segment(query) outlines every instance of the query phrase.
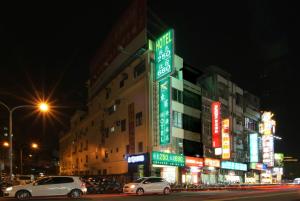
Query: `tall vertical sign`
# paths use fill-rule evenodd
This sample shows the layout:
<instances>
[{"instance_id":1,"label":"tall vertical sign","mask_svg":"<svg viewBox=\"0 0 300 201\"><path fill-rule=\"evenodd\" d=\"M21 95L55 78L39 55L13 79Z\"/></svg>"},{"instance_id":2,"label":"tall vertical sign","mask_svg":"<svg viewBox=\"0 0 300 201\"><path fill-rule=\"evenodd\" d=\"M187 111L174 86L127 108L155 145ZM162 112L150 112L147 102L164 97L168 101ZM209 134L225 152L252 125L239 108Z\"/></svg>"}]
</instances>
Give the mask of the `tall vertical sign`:
<instances>
[{"instance_id":1,"label":"tall vertical sign","mask_svg":"<svg viewBox=\"0 0 300 201\"><path fill-rule=\"evenodd\" d=\"M170 143L170 133L171 127L170 120L171 116L170 114L171 108L170 89L170 77L166 77L168 78L165 78L159 82L159 121L160 139L160 143L161 145L165 145Z\"/></svg>"},{"instance_id":2,"label":"tall vertical sign","mask_svg":"<svg viewBox=\"0 0 300 201\"><path fill-rule=\"evenodd\" d=\"M216 148L221 147L221 116L220 111L221 103L219 102L213 102L211 106L212 116L212 142L213 148Z\"/></svg>"},{"instance_id":3,"label":"tall vertical sign","mask_svg":"<svg viewBox=\"0 0 300 201\"><path fill-rule=\"evenodd\" d=\"M170 75L173 71L174 67L174 30L170 29L155 41L155 80L158 81L159 92L159 127L160 141L160 145L166 145L170 143L171 135L170 136L171 130L171 88L171 80Z\"/></svg>"},{"instance_id":4,"label":"tall vertical sign","mask_svg":"<svg viewBox=\"0 0 300 201\"><path fill-rule=\"evenodd\" d=\"M229 125L229 119L227 118L222 121L222 159L230 159L230 142Z\"/></svg>"},{"instance_id":5,"label":"tall vertical sign","mask_svg":"<svg viewBox=\"0 0 300 201\"><path fill-rule=\"evenodd\" d=\"M174 66L174 30L172 29L165 33L159 38L156 40L155 45L155 79L158 80L162 79L162 78L171 74L173 70Z\"/></svg>"},{"instance_id":6,"label":"tall vertical sign","mask_svg":"<svg viewBox=\"0 0 300 201\"><path fill-rule=\"evenodd\" d=\"M132 103L128 105L128 124L129 126L128 125L129 139L130 153L135 153L135 118L134 103Z\"/></svg>"},{"instance_id":7,"label":"tall vertical sign","mask_svg":"<svg viewBox=\"0 0 300 201\"><path fill-rule=\"evenodd\" d=\"M256 133L251 134L249 135L250 147L250 162L255 163L259 162L258 161L258 134Z\"/></svg>"},{"instance_id":8,"label":"tall vertical sign","mask_svg":"<svg viewBox=\"0 0 300 201\"><path fill-rule=\"evenodd\" d=\"M269 167L274 167L274 139L273 135L263 135L262 137L263 153L263 163L265 164Z\"/></svg>"}]
</instances>

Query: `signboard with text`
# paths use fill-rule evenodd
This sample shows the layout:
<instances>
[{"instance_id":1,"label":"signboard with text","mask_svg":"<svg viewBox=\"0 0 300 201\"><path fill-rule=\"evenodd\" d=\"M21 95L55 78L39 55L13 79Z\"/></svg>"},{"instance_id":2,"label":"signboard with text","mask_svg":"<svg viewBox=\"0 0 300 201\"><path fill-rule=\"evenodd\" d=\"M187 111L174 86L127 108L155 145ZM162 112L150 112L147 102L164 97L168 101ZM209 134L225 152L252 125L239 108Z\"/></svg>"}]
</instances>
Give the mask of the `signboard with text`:
<instances>
[{"instance_id":1,"label":"signboard with text","mask_svg":"<svg viewBox=\"0 0 300 201\"><path fill-rule=\"evenodd\" d=\"M159 125L160 141L160 145L166 145L170 143L170 137L171 123L170 125L171 119L171 92L170 87L171 89L171 84L170 77L167 77L160 81L159 82Z\"/></svg>"},{"instance_id":2,"label":"signboard with text","mask_svg":"<svg viewBox=\"0 0 300 201\"><path fill-rule=\"evenodd\" d=\"M185 156L177 154L168 153L153 151L152 154L152 164L162 165L166 165L175 166L184 167L185 165Z\"/></svg>"},{"instance_id":3,"label":"signboard with text","mask_svg":"<svg viewBox=\"0 0 300 201\"><path fill-rule=\"evenodd\" d=\"M271 135L263 135L262 138L263 154L263 163L265 164L269 167L274 167L274 137Z\"/></svg>"},{"instance_id":4,"label":"signboard with text","mask_svg":"<svg viewBox=\"0 0 300 201\"><path fill-rule=\"evenodd\" d=\"M204 165L208 167L215 167L219 168L220 166L220 160L218 159L208 158L204 158Z\"/></svg>"},{"instance_id":5,"label":"signboard with text","mask_svg":"<svg viewBox=\"0 0 300 201\"><path fill-rule=\"evenodd\" d=\"M174 30L172 29L165 33L155 41L155 80L159 80L172 73L173 72L174 64Z\"/></svg>"},{"instance_id":6,"label":"signboard with text","mask_svg":"<svg viewBox=\"0 0 300 201\"><path fill-rule=\"evenodd\" d=\"M192 157L186 156L185 158L185 162L187 167L203 167L204 165L204 163L203 158Z\"/></svg>"},{"instance_id":7,"label":"signboard with text","mask_svg":"<svg viewBox=\"0 0 300 201\"><path fill-rule=\"evenodd\" d=\"M222 159L230 159L230 143L229 126L229 119L227 118L222 121Z\"/></svg>"},{"instance_id":8,"label":"signboard with text","mask_svg":"<svg viewBox=\"0 0 300 201\"><path fill-rule=\"evenodd\" d=\"M258 162L258 134L256 133L251 134L249 135L250 141L250 162Z\"/></svg>"},{"instance_id":9,"label":"signboard with text","mask_svg":"<svg viewBox=\"0 0 300 201\"><path fill-rule=\"evenodd\" d=\"M212 116L212 144L213 148L221 147L221 116L220 111L221 103L219 102L213 102L211 106Z\"/></svg>"},{"instance_id":10,"label":"signboard with text","mask_svg":"<svg viewBox=\"0 0 300 201\"><path fill-rule=\"evenodd\" d=\"M228 161L222 161L221 164L221 168L224 169L236 170L247 171L247 164L241 163L232 162Z\"/></svg>"}]
</instances>

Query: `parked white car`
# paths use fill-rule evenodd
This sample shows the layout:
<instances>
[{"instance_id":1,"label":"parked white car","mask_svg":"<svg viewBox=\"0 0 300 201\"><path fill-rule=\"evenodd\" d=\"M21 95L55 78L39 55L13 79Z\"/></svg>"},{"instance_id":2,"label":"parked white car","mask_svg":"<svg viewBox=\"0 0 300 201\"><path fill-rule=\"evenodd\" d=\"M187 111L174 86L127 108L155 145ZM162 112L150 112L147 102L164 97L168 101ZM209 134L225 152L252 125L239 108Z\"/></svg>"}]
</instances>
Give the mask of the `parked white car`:
<instances>
[{"instance_id":1,"label":"parked white car","mask_svg":"<svg viewBox=\"0 0 300 201\"><path fill-rule=\"evenodd\" d=\"M72 198L80 198L82 194L85 194L87 190L84 184L79 177L71 176L51 176L49 177L45 177L34 182L29 184L7 187L4 192L4 197L14 197L19 200L23 200L28 199L31 197L40 196L54 196L65 195Z\"/></svg>"},{"instance_id":2,"label":"parked white car","mask_svg":"<svg viewBox=\"0 0 300 201\"><path fill-rule=\"evenodd\" d=\"M132 183L125 184L123 188L123 192L129 194L134 194L141 195L151 193L161 193L166 195L170 194L171 190L171 188L169 184L165 179L158 177L144 177L132 182Z\"/></svg>"},{"instance_id":3,"label":"parked white car","mask_svg":"<svg viewBox=\"0 0 300 201\"><path fill-rule=\"evenodd\" d=\"M295 178L293 182L295 184L300 184L300 178Z\"/></svg>"}]
</instances>

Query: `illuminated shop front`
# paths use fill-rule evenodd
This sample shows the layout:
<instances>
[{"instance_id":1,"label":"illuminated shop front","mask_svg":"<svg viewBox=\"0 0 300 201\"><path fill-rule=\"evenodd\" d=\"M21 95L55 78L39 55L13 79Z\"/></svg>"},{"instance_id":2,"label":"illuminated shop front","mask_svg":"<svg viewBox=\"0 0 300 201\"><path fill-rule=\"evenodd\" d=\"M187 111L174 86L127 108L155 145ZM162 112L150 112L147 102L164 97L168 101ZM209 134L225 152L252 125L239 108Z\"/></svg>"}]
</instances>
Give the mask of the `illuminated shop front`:
<instances>
[{"instance_id":1,"label":"illuminated shop front","mask_svg":"<svg viewBox=\"0 0 300 201\"><path fill-rule=\"evenodd\" d=\"M218 182L218 174L220 166L220 160L218 159L208 158L204 158L204 164L203 171L201 175L201 179L203 184L211 185L212 184L217 184Z\"/></svg>"},{"instance_id":2,"label":"illuminated shop front","mask_svg":"<svg viewBox=\"0 0 300 201\"><path fill-rule=\"evenodd\" d=\"M230 183L228 184L235 183L243 183L244 181L244 175L246 171L247 173L247 164L241 163L232 162L228 161L222 161L221 164L221 168L219 176L219 182L222 183Z\"/></svg>"},{"instance_id":3,"label":"illuminated shop front","mask_svg":"<svg viewBox=\"0 0 300 201\"><path fill-rule=\"evenodd\" d=\"M135 155L129 155L127 156L128 168L128 174L131 180L134 180L138 178L143 177L150 176L149 167L149 154L147 153L143 154Z\"/></svg>"},{"instance_id":4,"label":"illuminated shop front","mask_svg":"<svg viewBox=\"0 0 300 201\"><path fill-rule=\"evenodd\" d=\"M261 177L261 183L264 184L271 184L273 183L272 176L272 171L270 170L266 170L262 172Z\"/></svg>"},{"instance_id":5,"label":"illuminated shop front","mask_svg":"<svg viewBox=\"0 0 300 201\"><path fill-rule=\"evenodd\" d=\"M248 171L245 175L245 183L252 184L261 183L261 174L263 170L264 172L267 168L268 167L264 164L260 163L250 163L249 168L249 173Z\"/></svg>"},{"instance_id":6,"label":"illuminated shop front","mask_svg":"<svg viewBox=\"0 0 300 201\"><path fill-rule=\"evenodd\" d=\"M168 153L153 151L152 154L152 162L151 175L154 176L159 176L165 178L168 182L173 183L179 182L179 167L184 167L185 165L185 157L182 155L170 153Z\"/></svg>"},{"instance_id":7,"label":"illuminated shop front","mask_svg":"<svg viewBox=\"0 0 300 201\"><path fill-rule=\"evenodd\" d=\"M204 161L203 158L192 157L186 156L185 159L185 168L182 169L182 183L193 184L197 184L201 182L201 175L202 169L204 165Z\"/></svg>"}]
</instances>

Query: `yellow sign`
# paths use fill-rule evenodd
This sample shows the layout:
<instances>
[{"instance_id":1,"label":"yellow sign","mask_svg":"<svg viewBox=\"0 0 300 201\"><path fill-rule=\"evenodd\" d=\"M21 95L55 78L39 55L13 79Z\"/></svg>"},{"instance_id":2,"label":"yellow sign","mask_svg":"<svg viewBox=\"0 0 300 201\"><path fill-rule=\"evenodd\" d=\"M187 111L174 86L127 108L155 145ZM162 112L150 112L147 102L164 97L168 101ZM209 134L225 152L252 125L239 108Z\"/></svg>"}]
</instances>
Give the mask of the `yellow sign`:
<instances>
[{"instance_id":1,"label":"yellow sign","mask_svg":"<svg viewBox=\"0 0 300 201\"><path fill-rule=\"evenodd\" d=\"M229 120L228 118L223 120L222 121L222 159L230 159L230 143L229 126Z\"/></svg>"}]
</instances>

